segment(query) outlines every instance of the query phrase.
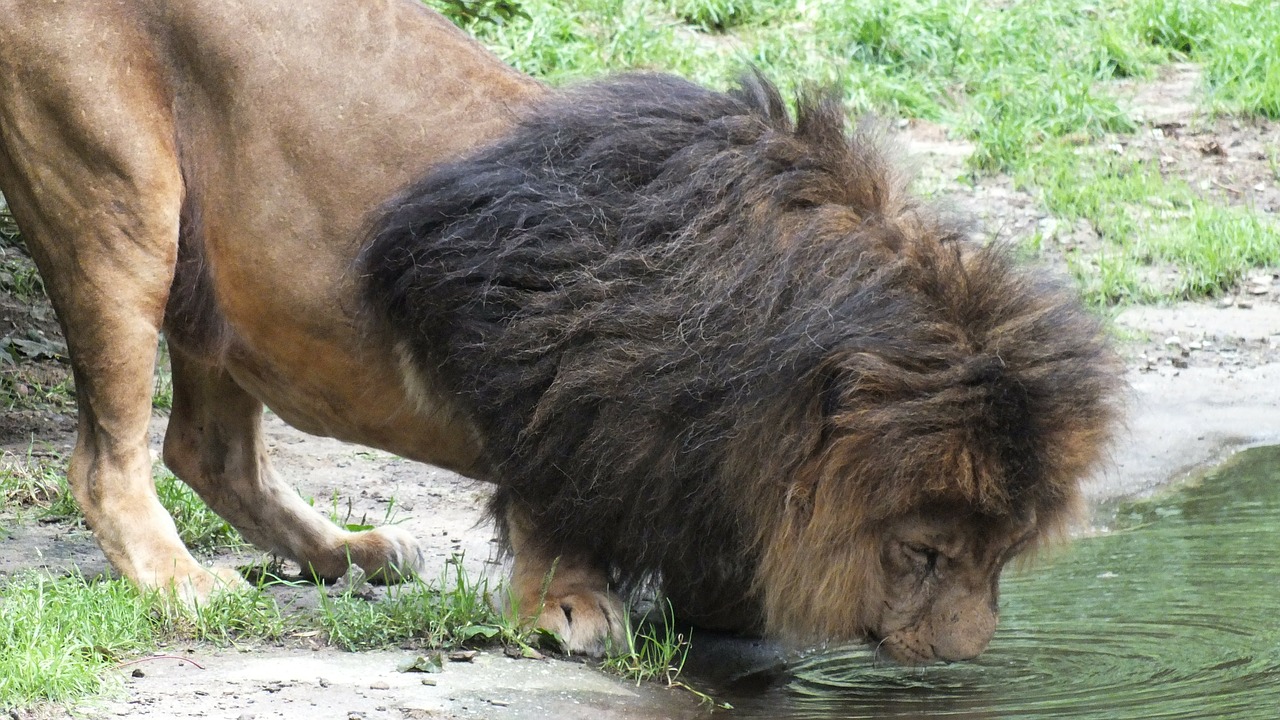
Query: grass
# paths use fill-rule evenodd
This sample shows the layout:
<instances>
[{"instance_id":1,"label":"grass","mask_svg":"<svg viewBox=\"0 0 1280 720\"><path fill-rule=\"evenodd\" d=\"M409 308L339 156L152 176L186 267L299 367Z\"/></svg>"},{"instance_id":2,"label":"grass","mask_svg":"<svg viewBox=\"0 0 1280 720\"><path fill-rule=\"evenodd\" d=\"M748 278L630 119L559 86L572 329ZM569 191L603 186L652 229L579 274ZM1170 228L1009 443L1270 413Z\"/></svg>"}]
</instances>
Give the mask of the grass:
<instances>
[{"instance_id":1,"label":"grass","mask_svg":"<svg viewBox=\"0 0 1280 720\"><path fill-rule=\"evenodd\" d=\"M0 452L0 500L5 508L13 508L20 512L33 509L40 518L80 522L83 516L70 491L67 481L65 458L53 451L37 451L33 444L24 456L5 451ZM152 470L159 501L172 515L182 541L192 550L209 552L244 547L245 543L229 524L205 505L195 492L158 462Z\"/></svg>"},{"instance_id":2,"label":"grass","mask_svg":"<svg viewBox=\"0 0 1280 720\"><path fill-rule=\"evenodd\" d=\"M1037 196L1044 210L1067 224L1086 223L1098 233L1098 246L1065 257L1089 299L1100 305L1194 299L1233 291L1252 268L1280 266L1280 228L1273 217L1246 205L1229 206L1144 159L1116 155L1098 147L1099 139L1130 134L1139 127L1118 99L1117 80L1150 78L1167 62L1193 62L1204 70L1203 105L1212 112L1280 120L1280 16L1271 0L1094 0L1080 4L1047 0L651 0L479 0L429 0L518 68L556 84L630 68L671 71L722 88L750 65L757 66L791 92L809 83L834 85L854 111L931 121L973 144L969 180L1003 172ZM358 588L322 598L316 616L286 619L264 588L219 599L192 614L155 595L139 594L122 581L24 575L0 581L0 706L76 698L101 690L110 668L161 643L190 638L213 642L280 641L300 627L346 649L403 645L448 646L499 642L527 648L534 640L493 610L488 583L469 579L455 560L435 584L413 583L391 589L380 602L370 602ZM81 518L65 486L65 462L33 448L25 455L0 457L0 502L19 522L28 512L69 522ZM664 623L631 627L631 641L609 657L605 667L632 680L677 683L689 642ZM189 546L207 552L240 545L239 537L172 474L156 469L157 490ZM44 289L29 262L17 256L18 229L0 200L0 290L24 303L38 297ZM23 395L7 374L0 389L17 404L70 406L71 382L23 383ZM10 338L0 363L52 353L37 338ZM163 348L152 406L163 411L172 408L172 380L164 371ZM342 516L335 498L330 512L345 528L365 529L367 519ZM1267 161L1272 182L1280 183L1280 149L1272 142ZM1048 252L1034 235L1025 242L1031 254Z\"/></svg>"},{"instance_id":3,"label":"grass","mask_svg":"<svg viewBox=\"0 0 1280 720\"><path fill-rule=\"evenodd\" d=\"M510 646L529 647L532 635L495 608L492 591L486 578L472 579L464 569L461 556L448 560L439 580L434 585L418 581L388 587L385 599L374 604L361 597L358 586L335 597L321 595L321 621L333 645L352 651L408 644L447 647L499 643Z\"/></svg>"},{"instance_id":4,"label":"grass","mask_svg":"<svg viewBox=\"0 0 1280 720\"><path fill-rule=\"evenodd\" d=\"M1046 208L1066 221L1085 220L1095 229L1103 243L1100 252L1075 260L1073 268L1087 296L1099 305L1211 297L1234 289L1251 268L1280 266L1280 223L1247 207L1228 207L1213 203L1181 180L1166 178L1155 161L1134 160L1099 149L1077 148L1059 144L1039 153L1034 164L1019 177L1023 184L1038 191Z\"/></svg>"},{"instance_id":5,"label":"grass","mask_svg":"<svg viewBox=\"0 0 1280 720\"><path fill-rule=\"evenodd\" d=\"M87 579L79 575L53 576L32 572L0 580L0 708L12 708L47 702L70 702L111 689L117 680L110 671L165 643L196 640L224 646L240 641L280 641L292 627L273 598L261 588L217 595L206 603L192 609L164 593L139 591L124 579Z\"/></svg>"},{"instance_id":6,"label":"grass","mask_svg":"<svg viewBox=\"0 0 1280 720\"><path fill-rule=\"evenodd\" d=\"M638 624L633 623L631 611L625 613L625 633L627 640L626 647L610 648L603 663L604 669L639 685L646 682L659 682L670 688L683 689L697 696L701 702L725 709L732 708L728 703L716 703L711 696L679 680L689 652L692 633L687 636L680 631L672 607L668 603L661 606L660 618L647 617Z\"/></svg>"},{"instance_id":7,"label":"grass","mask_svg":"<svg viewBox=\"0 0 1280 720\"><path fill-rule=\"evenodd\" d=\"M1143 40L1177 58L1198 62L1205 68L1210 100L1220 111L1280 119L1280 17L1273 3L1266 0L1240 0L1221 2L1210 0L1143 0L1132 5L1132 22Z\"/></svg>"},{"instance_id":8,"label":"grass","mask_svg":"<svg viewBox=\"0 0 1280 720\"><path fill-rule=\"evenodd\" d=\"M157 494L162 505L169 511L178 529L179 536L187 547L195 551L213 552L218 550L242 548L247 545L234 528L209 508L190 487L177 478L158 462L153 469Z\"/></svg>"},{"instance_id":9,"label":"grass","mask_svg":"<svg viewBox=\"0 0 1280 720\"><path fill-rule=\"evenodd\" d=\"M162 337L158 345L152 401L152 406L154 410L167 413L172 411L173 403L173 378L169 358L167 341Z\"/></svg>"},{"instance_id":10,"label":"grass","mask_svg":"<svg viewBox=\"0 0 1280 720\"><path fill-rule=\"evenodd\" d=\"M380 601L368 601L363 587L355 586L333 596L318 588L319 610L286 617L268 589L280 581L268 571L255 573L259 586L244 592L222 594L192 609L161 593L139 591L122 579L86 579L78 575L55 577L33 571L0 580L0 709L42 702L64 703L108 690L114 685L111 669L163 643L189 639L223 645L242 642L281 642L291 633L310 636L320 632L332 645L348 650L404 646L442 648L502 644L532 655L537 637L495 609L489 580L469 578L460 558L452 558L436 583L416 581L390 587ZM24 456L6 452L0 459L0 500L21 522L27 512L72 523L83 519L67 487L64 459L59 454L30 448ZM157 494L174 519L183 540L192 550L210 552L244 546L237 532L205 506L194 492L160 465L155 468Z\"/></svg>"},{"instance_id":11,"label":"grass","mask_svg":"<svg viewBox=\"0 0 1280 720\"><path fill-rule=\"evenodd\" d=\"M633 624L631 611L625 613L625 631L627 642L626 647L610 648L604 664L605 668L627 679L634 680L637 684L652 680L659 680L670 686L674 685L683 669L689 649L689 638L677 630L673 611L668 603L662 607L661 617L652 622L644 621L637 625Z\"/></svg>"},{"instance_id":12,"label":"grass","mask_svg":"<svg viewBox=\"0 0 1280 720\"><path fill-rule=\"evenodd\" d=\"M1150 78L1162 64L1190 60L1205 69L1204 106L1216 112L1280 119L1280 15L1270 0L1096 0L1086 3L1027 0L999 3L974 0L674 0L639 2L625 0L525 0L523 16L467 26L509 63L555 84L630 68L671 71L722 88L749 64L761 68L789 91L809 83L836 85L852 110L936 121L975 146L968 165L975 178L994 173L1015 174L1024 187L1038 191L1048 212L1067 220L1084 219L1095 225L1106 240L1097 253L1066 258L1092 300L1104 304L1194 299L1229 290L1249 268L1274 266L1274 222L1252 207L1227 207L1150 167L1124 168L1097 154L1065 155L1062 148L1086 147L1100 139L1134 132L1139 126L1118 101L1114 80Z\"/></svg>"},{"instance_id":13,"label":"grass","mask_svg":"<svg viewBox=\"0 0 1280 720\"><path fill-rule=\"evenodd\" d=\"M154 647L155 637L146 608L130 585L122 581L90 583L79 577L53 578L33 573L4 581L0 588L0 707L23 706L39 701L65 702L104 690L103 671L126 656Z\"/></svg>"},{"instance_id":14,"label":"grass","mask_svg":"<svg viewBox=\"0 0 1280 720\"><path fill-rule=\"evenodd\" d=\"M0 450L0 507L15 512L20 516L29 511L34 511L38 517L66 521L71 520L78 521L82 516L68 488L66 478L66 461L58 452L48 449L37 449L34 442L23 455Z\"/></svg>"},{"instance_id":15,"label":"grass","mask_svg":"<svg viewBox=\"0 0 1280 720\"><path fill-rule=\"evenodd\" d=\"M348 650L389 647L442 648L499 644L530 652L531 636L494 610L487 581L470 579L457 558L447 564L445 573L435 585L417 581L389 588L385 599L370 602L354 589L330 597L323 588L316 589L321 603L317 612L285 615L265 584L243 592L221 594L193 609L160 592L140 592L123 579L86 579L78 575L55 577L32 572L0 580L0 709L50 702L66 703L109 690L116 684L112 671L162 644L195 640L222 646L258 642L286 643L290 637L314 637L319 630L330 644Z\"/></svg>"},{"instance_id":16,"label":"grass","mask_svg":"<svg viewBox=\"0 0 1280 720\"><path fill-rule=\"evenodd\" d=\"M982 170L1000 170L1016 164L1024 147L1044 139L1074 133L1094 135L1133 127L1110 96L1095 84L1099 79L1140 73L1159 59L1161 53L1143 47L1137 34L1116 23L1083 22L1077 7L1042 0L1018 3L1018 12L1003 12L989 4L962 0L869 0L865 2L787 2L780 0L695 0L645 3L620 0L581 0L559 3L530 0L523 5L529 17L473 28L477 35L516 67L556 82L630 68L670 70L714 86L725 86L752 63L790 88L812 82L838 85L855 109L947 121L963 129L980 147L974 163Z\"/></svg>"}]
</instances>

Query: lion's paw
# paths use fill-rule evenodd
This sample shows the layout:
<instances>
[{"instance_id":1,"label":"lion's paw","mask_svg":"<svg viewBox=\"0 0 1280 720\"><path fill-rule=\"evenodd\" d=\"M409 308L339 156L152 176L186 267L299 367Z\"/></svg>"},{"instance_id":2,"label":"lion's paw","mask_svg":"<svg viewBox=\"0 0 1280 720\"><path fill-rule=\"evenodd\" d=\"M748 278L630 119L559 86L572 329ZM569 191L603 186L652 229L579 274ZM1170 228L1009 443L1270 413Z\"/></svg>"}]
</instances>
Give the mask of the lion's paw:
<instances>
[{"instance_id":1,"label":"lion's paw","mask_svg":"<svg viewBox=\"0 0 1280 720\"><path fill-rule=\"evenodd\" d=\"M173 578L170 585L178 600L186 605L194 607L207 603L215 595L226 592L242 592L250 588L250 584L233 568L214 567L216 568L201 568L187 575Z\"/></svg>"},{"instance_id":2,"label":"lion's paw","mask_svg":"<svg viewBox=\"0 0 1280 720\"><path fill-rule=\"evenodd\" d=\"M377 582L398 583L418 576L425 567L425 556L417 539L405 530L393 527L382 527L355 533L347 539L351 562L361 568L369 580Z\"/></svg>"},{"instance_id":3,"label":"lion's paw","mask_svg":"<svg viewBox=\"0 0 1280 720\"><path fill-rule=\"evenodd\" d=\"M610 647L626 647L626 630L623 604L618 597L606 591L593 591L584 589L555 597L549 596L545 598L541 613L534 623L536 627L550 631L558 637L565 652L593 657L602 657Z\"/></svg>"}]
</instances>

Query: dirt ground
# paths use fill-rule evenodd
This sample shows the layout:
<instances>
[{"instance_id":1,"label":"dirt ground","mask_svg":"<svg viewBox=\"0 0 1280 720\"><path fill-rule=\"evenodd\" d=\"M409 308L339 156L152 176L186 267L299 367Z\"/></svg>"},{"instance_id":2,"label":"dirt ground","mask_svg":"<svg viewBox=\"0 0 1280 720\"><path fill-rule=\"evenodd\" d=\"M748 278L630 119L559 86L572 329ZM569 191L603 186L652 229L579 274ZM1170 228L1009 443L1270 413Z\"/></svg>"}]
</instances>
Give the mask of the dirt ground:
<instances>
[{"instance_id":1,"label":"dirt ground","mask_svg":"<svg viewBox=\"0 0 1280 720\"><path fill-rule=\"evenodd\" d=\"M120 670L120 693L77 709L81 716L277 718L649 718L690 717L703 714L692 695L651 685L638 688L581 663L559 660L513 660L498 652L482 653L470 662L449 662L444 672L424 677L395 671L407 652L348 653L300 638L284 647L215 648L199 645L164 649L163 655ZM1111 463L1086 485L1092 501L1150 492L1186 476L1243 446L1280 441L1280 280L1275 272L1258 271L1231 297L1207 302L1127 309L1116 317L1131 385L1127 428L1116 443ZM479 522L486 491L482 484L381 453L299 433L271 416L266 426L277 470L320 504L337 492L340 512L381 521L393 499L396 520L426 543L434 567L461 550L472 571L497 574L490 529ZM1267 160L1280 126L1198 116L1195 101L1198 78L1194 67L1174 66L1157 81L1126 88L1134 113L1146 123L1136 135L1109 142L1118 151L1158 159L1162 167L1227 203L1245 203L1271 215L1280 210L1280 187ZM1049 260L1095 241L1088 227L1062 228L1007 177L986 178L974 184L959 181L969 147L926 123L908 123L899 132L920 167L921 181L958 207L978 214L990 229L1011 240L1039 231L1053 238ZM88 533L54 524L8 524L13 536L0 542L0 575L22 567L79 568L88 576L107 570ZM0 416L0 444L19 453L31 446L67 453L72 439L71 407L13 411ZM30 319L10 300L0 303L0 337L33 327L46 337L56 332L48 315ZM768 648L713 646L743 669L777 659ZM3 370L12 389L49 371L35 358L20 368ZM157 450L166 419L158 415L152 426ZM66 709L45 709L40 715L64 715Z\"/></svg>"}]
</instances>

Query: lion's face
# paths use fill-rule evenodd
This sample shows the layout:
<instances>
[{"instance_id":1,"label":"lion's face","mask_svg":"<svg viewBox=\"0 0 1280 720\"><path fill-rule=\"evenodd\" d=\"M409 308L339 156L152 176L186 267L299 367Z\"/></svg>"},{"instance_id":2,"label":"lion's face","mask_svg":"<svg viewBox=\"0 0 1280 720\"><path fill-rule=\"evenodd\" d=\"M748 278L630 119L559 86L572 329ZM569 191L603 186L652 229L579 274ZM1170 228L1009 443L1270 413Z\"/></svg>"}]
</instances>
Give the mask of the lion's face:
<instances>
[{"instance_id":1,"label":"lion's face","mask_svg":"<svg viewBox=\"0 0 1280 720\"><path fill-rule=\"evenodd\" d=\"M876 649L905 664L920 664L936 661L957 661L977 657L986 647L996 629L998 613L998 582L1003 566L1028 545L1037 534L1032 520L998 519L936 505L889 522L881 535L880 560L882 599L870 598L866 606L869 637L878 644Z\"/></svg>"}]
</instances>

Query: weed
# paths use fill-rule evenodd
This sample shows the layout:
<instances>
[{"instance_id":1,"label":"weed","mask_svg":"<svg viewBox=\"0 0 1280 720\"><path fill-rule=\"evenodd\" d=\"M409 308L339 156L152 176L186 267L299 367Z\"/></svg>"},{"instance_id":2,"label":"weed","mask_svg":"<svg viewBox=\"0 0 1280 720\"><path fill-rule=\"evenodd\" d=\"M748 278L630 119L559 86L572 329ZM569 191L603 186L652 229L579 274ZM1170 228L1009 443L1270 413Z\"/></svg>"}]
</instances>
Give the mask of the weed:
<instances>
[{"instance_id":1,"label":"weed","mask_svg":"<svg viewBox=\"0 0 1280 720\"><path fill-rule=\"evenodd\" d=\"M690 648L691 634L688 638L679 630L670 603L662 605L659 618L645 617L638 625L633 623L630 611L624 613L624 628L627 646L620 648L609 648L603 666L606 670L639 684L650 681L658 681L671 688L683 689L697 696L701 702L726 709L731 707L727 703L717 704L711 696L679 680Z\"/></svg>"},{"instance_id":2,"label":"weed","mask_svg":"<svg viewBox=\"0 0 1280 720\"><path fill-rule=\"evenodd\" d=\"M410 645L442 648L502 644L530 651L535 634L527 633L494 609L488 580L471 580L458 557L449 560L437 584L415 582L388 589L387 597L374 603L359 596L357 587L332 598L321 592L319 613L286 619L267 587L275 583L269 571L260 574L256 588L219 594L193 608L179 601L172 593L140 592L124 579L87 580L79 575L53 577L33 572L0 580L0 708L18 707L40 701L68 702L110 688L108 670L166 641L195 640L224 645L245 641L278 641L317 626L327 632L332 644L350 650Z\"/></svg>"},{"instance_id":3,"label":"weed","mask_svg":"<svg viewBox=\"0 0 1280 720\"><path fill-rule=\"evenodd\" d=\"M278 641L294 626L285 617L276 601L267 591L268 580L263 575L258 584L251 588L219 593L194 606L187 605L174 597L162 595L149 601L151 623L162 637L200 640L224 647L242 639Z\"/></svg>"},{"instance_id":4,"label":"weed","mask_svg":"<svg viewBox=\"0 0 1280 720\"><path fill-rule=\"evenodd\" d=\"M29 446L25 455L20 455L6 451L0 451L0 504L21 509L29 507L37 509L40 517L57 520L79 520L81 516L79 509L69 491L66 480L66 462L59 452L49 449L36 450L34 443Z\"/></svg>"},{"instance_id":5,"label":"weed","mask_svg":"<svg viewBox=\"0 0 1280 720\"><path fill-rule=\"evenodd\" d=\"M675 683L683 668L689 648L689 640L675 628L674 613L669 604L663 607L660 618L655 622L642 621L638 626L634 626L629 611L624 613L627 644L625 648L611 648L604 663L605 668L623 677L639 683L650 680L660 680L669 686Z\"/></svg>"},{"instance_id":6,"label":"weed","mask_svg":"<svg viewBox=\"0 0 1280 720\"><path fill-rule=\"evenodd\" d=\"M167 592L140 592L125 579L88 580L77 574L55 577L32 572L0 580L0 709L21 706L40 701L67 702L108 689L114 684L107 671L137 654L153 649L157 643L174 640L201 640L223 645L245 638L275 640L284 636L287 626L275 601L260 588L219 594L192 609Z\"/></svg>"},{"instance_id":7,"label":"weed","mask_svg":"<svg viewBox=\"0 0 1280 720\"><path fill-rule=\"evenodd\" d=\"M45 292L43 282L36 269L32 263L15 260L3 260L0 264L0 290L10 294L20 301L28 303L44 296ZM6 233L4 221L0 218L0 233Z\"/></svg>"},{"instance_id":8,"label":"weed","mask_svg":"<svg viewBox=\"0 0 1280 720\"><path fill-rule=\"evenodd\" d=\"M38 507L41 517L61 520L82 521L83 516L73 497L67 482L67 463L60 454L50 451L39 451L29 448L25 458L6 451L0 456L0 499L7 505ZM245 543L230 525L206 506L192 490L161 465L157 464L152 468L156 491L160 501L173 518L182 541L192 549L208 551L244 547Z\"/></svg>"},{"instance_id":9,"label":"weed","mask_svg":"<svg viewBox=\"0 0 1280 720\"><path fill-rule=\"evenodd\" d=\"M1210 100L1218 108L1235 113L1260 115L1272 119L1280 119L1280 14L1273 0L1255 0L1251 2L1223 2L1212 5L1216 13L1211 42L1196 57L1203 62L1210 91Z\"/></svg>"},{"instance_id":10,"label":"weed","mask_svg":"<svg viewBox=\"0 0 1280 720\"><path fill-rule=\"evenodd\" d=\"M354 515L354 502L352 498L347 497L345 510L341 507L342 499L339 493L335 488L330 495L330 506L328 517L331 522L350 532L359 532L371 530L377 527L370 520L367 514L362 514L358 521L353 521ZM396 499L393 495L388 501L382 520L382 524L394 524L400 521L398 518L399 510ZM313 508L315 505L315 497L310 497L306 499Z\"/></svg>"},{"instance_id":11,"label":"weed","mask_svg":"<svg viewBox=\"0 0 1280 720\"><path fill-rule=\"evenodd\" d=\"M246 545L239 533L205 504L193 490L158 463L153 469L156 491L160 501L173 518L181 539L190 549L208 551L239 548Z\"/></svg>"},{"instance_id":12,"label":"weed","mask_svg":"<svg viewBox=\"0 0 1280 720\"><path fill-rule=\"evenodd\" d=\"M498 642L508 645L527 647L532 636L495 609L492 593L487 579L472 580L464 569L461 557L456 556L447 561L439 581L435 585L416 580L388 588L386 597L378 602L370 602L359 595L354 587L335 597L321 596L321 621L332 643L345 649L354 650L409 644L442 647Z\"/></svg>"}]
</instances>

